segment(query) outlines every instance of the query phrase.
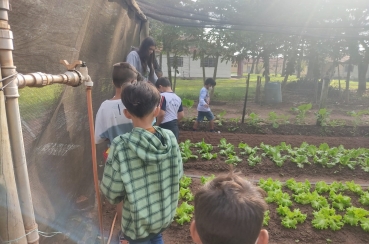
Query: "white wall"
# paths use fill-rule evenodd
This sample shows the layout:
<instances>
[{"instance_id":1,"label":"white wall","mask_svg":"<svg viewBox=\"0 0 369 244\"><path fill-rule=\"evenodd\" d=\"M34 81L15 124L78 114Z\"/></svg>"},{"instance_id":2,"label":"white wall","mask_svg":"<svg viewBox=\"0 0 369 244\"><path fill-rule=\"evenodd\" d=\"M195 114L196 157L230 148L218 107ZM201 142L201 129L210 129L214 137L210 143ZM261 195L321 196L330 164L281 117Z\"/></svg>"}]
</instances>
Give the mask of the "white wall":
<instances>
[{"instance_id":1,"label":"white wall","mask_svg":"<svg viewBox=\"0 0 369 244\"><path fill-rule=\"evenodd\" d=\"M179 74L177 74L177 77L190 78L202 78L203 76L202 71L202 67L200 67L200 60L194 60L193 61L192 56L180 56L183 57L183 67L178 67ZM231 76L231 62L226 63L225 61L221 63L221 57L219 57L218 67L217 72L217 78L230 78ZM163 76L167 77L168 75L167 59L166 55L162 55L162 66ZM214 67L205 67L205 71L206 77L213 77ZM172 76L174 76L174 72L172 68ZM159 62L159 57L158 60Z\"/></svg>"},{"instance_id":2,"label":"white wall","mask_svg":"<svg viewBox=\"0 0 369 244\"><path fill-rule=\"evenodd\" d=\"M336 78L341 77L341 79L346 79L347 75L345 68L348 65L344 65L340 64L339 67L339 73L338 71L338 67L335 68L335 72L333 77ZM356 65L354 65L353 70L354 71L350 72L350 78L353 79L358 79L358 66ZM366 75L366 78L369 79L369 70Z\"/></svg>"}]
</instances>

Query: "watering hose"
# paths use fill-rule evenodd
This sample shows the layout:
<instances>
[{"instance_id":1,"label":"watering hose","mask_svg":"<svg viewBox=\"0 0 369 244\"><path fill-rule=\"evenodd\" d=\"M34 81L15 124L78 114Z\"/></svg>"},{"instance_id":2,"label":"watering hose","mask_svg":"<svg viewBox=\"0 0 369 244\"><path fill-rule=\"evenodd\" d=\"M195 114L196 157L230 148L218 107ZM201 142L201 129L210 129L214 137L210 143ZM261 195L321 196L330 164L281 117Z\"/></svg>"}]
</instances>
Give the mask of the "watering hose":
<instances>
[{"instance_id":1,"label":"watering hose","mask_svg":"<svg viewBox=\"0 0 369 244\"><path fill-rule=\"evenodd\" d=\"M98 181L97 165L96 152L96 146L94 142L94 122L93 117L92 100L92 96L91 92L92 88L92 84L87 84L86 88L87 102L88 113L89 121L90 132L91 142L92 158L93 170L94 184L96 195L98 206L98 210L99 220L101 239L103 244L105 244L105 241L103 231L103 223L102 210L102 206L99 188Z\"/></svg>"}]
</instances>

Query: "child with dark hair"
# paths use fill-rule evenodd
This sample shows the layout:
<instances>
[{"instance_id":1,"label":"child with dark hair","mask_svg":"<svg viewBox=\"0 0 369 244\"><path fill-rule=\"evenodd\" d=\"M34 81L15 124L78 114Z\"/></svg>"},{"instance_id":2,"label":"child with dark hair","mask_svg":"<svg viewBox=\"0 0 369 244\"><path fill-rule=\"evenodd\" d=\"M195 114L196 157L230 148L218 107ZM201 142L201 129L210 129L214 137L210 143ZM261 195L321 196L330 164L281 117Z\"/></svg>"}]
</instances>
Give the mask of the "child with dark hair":
<instances>
[{"instance_id":1,"label":"child with dark hair","mask_svg":"<svg viewBox=\"0 0 369 244\"><path fill-rule=\"evenodd\" d=\"M134 84L130 84L124 87L121 95L122 101L126 108L124 112L125 116L132 120L134 127L132 132L121 135L113 140L100 186L102 192L110 203L115 204L123 200L122 222L121 226L125 238L132 244L162 244L163 242L161 234L171 223L175 215L178 202L179 190L179 181L183 174L183 168L180 150L176 139L171 131L152 125L153 118L157 116L160 111L159 105L161 98L159 91L152 85L146 82L141 82Z\"/></svg>"},{"instance_id":2,"label":"child with dark hair","mask_svg":"<svg viewBox=\"0 0 369 244\"><path fill-rule=\"evenodd\" d=\"M193 130L196 131L198 127L199 122L203 121L205 116L209 122L209 126L210 132L214 132L214 116L209 106L210 102L209 90L210 90L216 86L216 82L211 78L207 78L204 84L204 86L200 91L198 107L197 106L198 114L197 119L194 124L193 126Z\"/></svg>"},{"instance_id":3,"label":"child with dark hair","mask_svg":"<svg viewBox=\"0 0 369 244\"><path fill-rule=\"evenodd\" d=\"M146 37L142 42L138 50L133 50L128 54L127 58L127 62L129 63L136 68L139 73L144 77L144 80L147 80L154 84L155 84L158 78L155 72L155 68L160 70L159 66L156 61L155 56L155 49L156 45L154 39L151 37Z\"/></svg>"},{"instance_id":4,"label":"child with dark hair","mask_svg":"<svg viewBox=\"0 0 369 244\"><path fill-rule=\"evenodd\" d=\"M133 127L132 121L126 117L123 113L124 106L121 100L121 92L122 86L128 83L132 83L137 82L138 73L136 69L128 63L122 62L113 65L113 69L112 76L113 84L115 88L115 95L109 100L104 101L101 105L96 115L95 124L95 143L98 144L107 140L108 144L117 136L131 131Z\"/></svg>"},{"instance_id":5,"label":"child with dark hair","mask_svg":"<svg viewBox=\"0 0 369 244\"><path fill-rule=\"evenodd\" d=\"M265 192L240 176L232 172L230 174L217 177L206 185L196 193L194 202L195 214L194 220L191 224L190 229L191 235L195 243L200 244L267 244L269 238L267 230L262 229L263 220L267 205L264 199Z\"/></svg>"},{"instance_id":6,"label":"child with dark hair","mask_svg":"<svg viewBox=\"0 0 369 244\"><path fill-rule=\"evenodd\" d=\"M166 129L171 130L178 140L179 134L178 122L184 117L184 113L181 98L172 91L170 82L167 78L163 77L158 79L155 85L160 92L162 97L161 106L161 110L158 116L156 121L156 125L160 126L162 128Z\"/></svg>"}]
</instances>

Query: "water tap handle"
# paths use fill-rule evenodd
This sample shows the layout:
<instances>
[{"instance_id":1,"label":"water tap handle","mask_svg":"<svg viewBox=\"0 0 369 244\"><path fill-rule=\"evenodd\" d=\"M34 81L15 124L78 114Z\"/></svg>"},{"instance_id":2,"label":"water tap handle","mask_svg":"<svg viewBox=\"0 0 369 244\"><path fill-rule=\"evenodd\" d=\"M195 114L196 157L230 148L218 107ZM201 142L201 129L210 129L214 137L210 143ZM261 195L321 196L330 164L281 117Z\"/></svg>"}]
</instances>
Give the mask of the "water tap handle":
<instances>
[{"instance_id":1,"label":"water tap handle","mask_svg":"<svg viewBox=\"0 0 369 244\"><path fill-rule=\"evenodd\" d=\"M68 71L73 70L77 69L75 68L83 64L83 62L79 60L74 61L72 64L68 64L70 63L66 60L60 60L60 63L64 65L67 69Z\"/></svg>"}]
</instances>

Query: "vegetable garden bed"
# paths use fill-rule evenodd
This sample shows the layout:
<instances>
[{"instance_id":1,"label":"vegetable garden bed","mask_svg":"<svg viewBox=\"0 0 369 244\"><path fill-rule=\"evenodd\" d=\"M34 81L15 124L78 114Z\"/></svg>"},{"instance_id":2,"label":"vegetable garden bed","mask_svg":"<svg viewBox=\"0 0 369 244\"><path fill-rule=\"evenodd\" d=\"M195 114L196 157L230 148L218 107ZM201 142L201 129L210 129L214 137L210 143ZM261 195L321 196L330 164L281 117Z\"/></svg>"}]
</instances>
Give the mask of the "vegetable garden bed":
<instances>
[{"instance_id":1,"label":"vegetable garden bed","mask_svg":"<svg viewBox=\"0 0 369 244\"><path fill-rule=\"evenodd\" d=\"M216 175L228 172L230 167L224 162L230 157L220 154L221 150L225 150L228 143L234 145L234 153L242 162L234 163L234 168L242 173L250 180L255 182L262 178L266 179L270 177L275 180L286 181L292 178L298 182L303 182L307 179L311 184L310 194L315 188L314 182L323 181L327 183L338 182L350 182L354 179L354 183L363 185L363 189L368 192L367 188L369 175L365 167L368 150L363 149L361 155L356 149L369 145L369 139L364 137L329 137L307 136L264 135L221 133L181 132L180 141L185 142L188 138L191 142L200 144L190 146L191 152L199 159L189 159L184 164L185 174L193 177L190 189L194 195L201 185L199 177L204 176ZM288 208L293 210L298 208L302 214L306 214L306 218L303 223L297 224L296 229L282 226L282 216L278 215L278 203L269 203L270 219L267 229L270 235L270 243L367 243L369 232L364 231L359 220L357 227L344 222L342 229L334 231L330 228L321 230L313 227L312 222L314 218L313 212L319 209L313 209L311 204L302 204L295 201L293 192L284 185L281 190L290 196L292 205ZM309 163L303 163L303 168L299 167L297 162L292 162L290 157L297 154L287 150L281 152L281 157L287 156L283 164L278 166L271 155L265 152L265 146L281 146L281 142L285 142L285 149L289 144L292 150L303 150L300 148L316 148L319 153L319 159L330 152L331 156L327 156L330 162L336 161L336 164L324 166L320 163L314 163L314 156L307 157ZM192 243L188 223L181 225L175 222L164 233L165 243ZM369 211L369 207L359 202L360 195L347 190L338 191L334 194L350 197L351 206ZM254 166L249 166L249 155L240 154L245 151L245 147L238 148L240 142L246 143L252 149L259 147L253 157L260 156L261 161ZM217 158L209 160L201 158L201 143L204 137L204 144L211 144L213 148L210 153L217 154ZM332 210L332 202L328 192L321 192L321 196L326 198ZM342 222L347 211L347 206L344 211L334 210L336 215L340 215ZM352 170L346 163L350 161L355 162ZM367 220L369 216L365 216L362 220L366 229ZM349 159L339 161L344 155L351 155ZM222 137L227 140L221 143Z\"/></svg>"},{"instance_id":2,"label":"vegetable garden bed","mask_svg":"<svg viewBox=\"0 0 369 244\"><path fill-rule=\"evenodd\" d=\"M367 149L355 150L369 146L369 137L332 137L289 135L278 135L272 134L268 135L198 132L180 131L180 142L189 140L193 143L198 143L197 148L194 144L189 146L191 153L199 158L188 159L184 164L185 175L193 176L189 190L194 195L201 186L201 176L207 177L228 172L230 167L225 161L229 160L229 155L220 155L222 150L226 151L230 143L234 146L232 155L238 157L243 162L233 162L233 167L250 180L256 183L262 178L270 178L284 182L292 178L298 182L303 182L307 179L311 183L310 193L314 192L316 182L323 181L327 183L338 182L344 183L353 181L357 184L361 184L364 191L369 192L367 186L369 182L368 161L369 155ZM283 185L282 191L290 196L292 205L288 206L290 210L299 209L302 214L306 214L306 218L303 222L296 225L296 229L283 227L282 222L283 217L278 214L278 204L274 202L269 202L269 224L265 227L270 233L270 243L280 244L299 243L368 243L369 233L363 230L362 223L365 229L369 216L365 216L358 221L357 226L352 226L345 222L340 230L332 230L329 224L327 229L320 230L313 226L314 212L319 210L313 208L312 203L302 204L295 201L305 200L300 196L295 199L293 191ZM163 234L165 243L174 244L192 244L189 229L189 222L181 225L174 221L170 227ZM345 206L343 211L335 209L335 215L341 216L339 221L343 221L348 208L353 206L369 211L369 207L359 202L361 195L346 189L335 192L336 196L340 194L350 197L350 205ZM217 154L217 158L208 160L200 157L206 152L198 153L202 149L206 148L205 144L211 144L213 148L208 153ZM277 145L281 157L286 157L282 165L278 166L276 162L280 156L273 157L273 153L267 151L275 151ZM326 199L331 209L334 195L323 191L320 195ZM104 208L109 210L106 216L106 221L111 222L115 212L113 206ZM260 157L261 161L252 166L248 165L250 156ZM302 155L307 154L307 163L304 157L296 159L299 155L299 149ZM193 204L191 196L187 196L189 204ZM257 147L255 154L248 153ZM239 143L244 142L248 147ZM325 157L329 160L321 160ZM356 224L354 219L352 224Z\"/></svg>"}]
</instances>

